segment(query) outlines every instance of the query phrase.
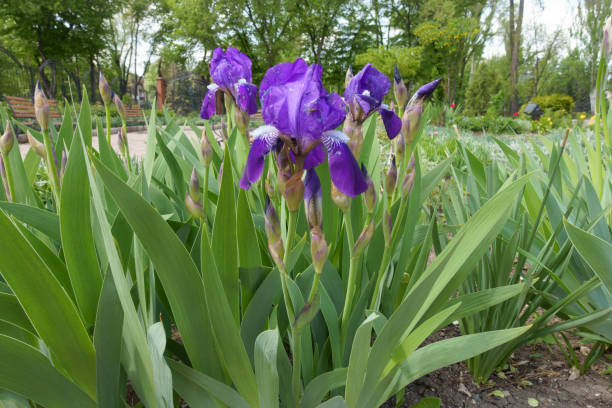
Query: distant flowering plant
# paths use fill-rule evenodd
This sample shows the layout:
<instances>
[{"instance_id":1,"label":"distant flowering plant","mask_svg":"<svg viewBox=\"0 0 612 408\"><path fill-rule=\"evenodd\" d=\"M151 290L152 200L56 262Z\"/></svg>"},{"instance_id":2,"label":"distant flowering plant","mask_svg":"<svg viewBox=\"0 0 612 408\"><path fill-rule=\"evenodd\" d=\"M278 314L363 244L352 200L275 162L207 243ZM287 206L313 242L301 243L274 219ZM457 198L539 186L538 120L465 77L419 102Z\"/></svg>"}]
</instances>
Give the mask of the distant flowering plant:
<instances>
[{"instance_id":1,"label":"distant flowering plant","mask_svg":"<svg viewBox=\"0 0 612 408\"><path fill-rule=\"evenodd\" d=\"M216 94L219 90L232 97L238 107L244 112L250 115L257 112L257 86L252 83L251 61L249 57L232 47L228 47L224 53L223 48L219 47L214 50L212 59L209 66L210 75L213 83L209 85L208 90L202 103L200 115L202 119L209 119L216 113Z\"/></svg>"},{"instance_id":2,"label":"distant flowering plant","mask_svg":"<svg viewBox=\"0 0 612 408\"><path fill-rule=\"evenodd\" d=\"M286 168L289 178L295 176L300 179L303 171L314 168L325 161L325 153L327 152L331 178L338 190L349 196L359 195L368 188L359 166L347 144L348 138L341 132L335 130L345 119L346 113L343 101L337 93L327 93L322 83L322 66L317 64L309 65L303 60L298 58L295 62L282 63L268 69L260 85L260 97L262 104L262 115L266 125L251 132L255 138L249 152L243 176L239 184L243 189L247 189L262 176L265 156L274 150L277 154L280 168Z\"/></svg>"},{"instance_id":3,"label":"distant flowering plant","mask_svg":"<svg viewBox=\"0 0 612 408\"><path fill-rule=\"evenodd\" d=\"M450 106L450 108L454 109L456 106L453 102Z\"/></svg>"}]
</instances>

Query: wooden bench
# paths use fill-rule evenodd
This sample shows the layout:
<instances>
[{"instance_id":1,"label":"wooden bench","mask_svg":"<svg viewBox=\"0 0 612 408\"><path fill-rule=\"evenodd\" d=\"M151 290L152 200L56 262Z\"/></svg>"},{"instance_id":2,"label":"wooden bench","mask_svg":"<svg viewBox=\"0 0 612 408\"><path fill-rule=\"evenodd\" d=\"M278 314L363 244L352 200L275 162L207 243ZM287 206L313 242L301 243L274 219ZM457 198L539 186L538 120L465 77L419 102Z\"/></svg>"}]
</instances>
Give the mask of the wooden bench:
<instances>
[{"instance_id":1,"label":"wooden bench","mask_svg":"<svg viewBox=\"0 0 612 408\"><path fill-rule=\"evenodd\" d=\"M126 115L126 120L127 122L130 118L134 118L136 120L143 120L143 112L139 105L135 104L137 105L127 106L125 107Z\"/></svg>"},{"instance_id":2,"label":"wooden bench","mask_svg":"<svg viewBox=\"0 0 612 408\"><path fill-rule=\"evenodd\" d=\"M18 120L31 119L24 124L33 124L35 121L35 117L34 106L32 102L29 98L10 96L5 96L6 101L11 109L13 117ZM57 101L53 99L48 100L50 109L49 110L49 117L53 122L53 119L61 119L62 115L57 106Z\"/></svg>"}]
</instances>

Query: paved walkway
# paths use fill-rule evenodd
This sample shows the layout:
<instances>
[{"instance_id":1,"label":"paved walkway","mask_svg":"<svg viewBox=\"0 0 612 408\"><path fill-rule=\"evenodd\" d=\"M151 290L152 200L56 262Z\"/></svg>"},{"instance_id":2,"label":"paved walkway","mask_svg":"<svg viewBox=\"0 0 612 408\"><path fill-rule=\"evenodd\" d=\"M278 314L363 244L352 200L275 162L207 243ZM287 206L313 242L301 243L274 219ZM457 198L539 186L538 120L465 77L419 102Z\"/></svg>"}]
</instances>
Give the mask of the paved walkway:
<instances>
[{"instance_id":1,"label":"paved walkway","mask_svg":"<svg viewBox=\"0 0 612 408\"><path fill-rule=\"evenodd\" d=\"M144 157L146 150L146 139L147 135L146 131L138 131L136 132L128 132L128 137L130 152L131 155L140 158ZM183 130L187 136L194 139L199 138L201 134L196 135L190 127L184 127ZM28 143L19 144L19 146L22 157L25 157L30 147ZM116 151L119 153L117 135L112 133L111 138L111 144ZM92 143L94 148L98 149L98 140L97 136L93 136Z\"/></svg>"}]
</instances>

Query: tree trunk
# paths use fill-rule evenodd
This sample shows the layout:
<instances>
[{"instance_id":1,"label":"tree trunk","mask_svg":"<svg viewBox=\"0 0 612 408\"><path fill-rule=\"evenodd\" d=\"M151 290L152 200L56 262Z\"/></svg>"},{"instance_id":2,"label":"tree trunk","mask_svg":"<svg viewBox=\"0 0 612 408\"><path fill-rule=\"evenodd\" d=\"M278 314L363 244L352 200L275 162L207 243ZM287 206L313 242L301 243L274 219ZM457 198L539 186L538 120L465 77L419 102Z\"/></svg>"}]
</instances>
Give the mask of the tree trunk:
<instances>
[{"instance_id":1,"label":"tree trunk","mask_svg":"<svg viewBox=\"0 0 612 408\"><path fill-rule=\"evenodd\" d=\"M519 0L519 11L515 22L514 0L510 0L509 32L510 58L511 67L510 74L510 91L511 95L510 102L510 110L513 113L518 111L518 72L519 54L521 39L521 34L524 4L524 0Z\"/></svg>"}]
</instances>

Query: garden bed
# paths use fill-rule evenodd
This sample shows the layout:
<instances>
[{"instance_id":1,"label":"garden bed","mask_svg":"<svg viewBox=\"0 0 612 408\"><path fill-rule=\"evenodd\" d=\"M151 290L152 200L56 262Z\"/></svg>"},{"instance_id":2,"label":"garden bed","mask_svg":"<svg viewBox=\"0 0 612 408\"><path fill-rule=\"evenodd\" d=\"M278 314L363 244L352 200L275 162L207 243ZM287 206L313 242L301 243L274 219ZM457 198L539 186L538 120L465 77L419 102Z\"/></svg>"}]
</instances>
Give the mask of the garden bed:
<instances>
[{"instance_id":1,"label":"garden bed","mask_svg":"<svg viewBox=\"0 0 612 408\"><path fill-rule=\"evenodd\" d=\"M433 372L419 379L405 388L405 400L401 407L410 407L424 397L439 397L442 401L442 407L529 407L530 397L538 401L540 407L574 407L607 408L612 406L612 382L609 375L599 374L605 369L604 358L595 363L584 375L571 380L572 370L556 345L548 345L543 342L526 345L518 349L509 360L509 366L514 367L500 372L505 379L497 375L492 376L493 383L481 386L475 385L464 361ZM451 325L430 336L426 343L437 341L460 335L458 326ZM394 398L382 407L394 407ZM504 398L494 395L500 392L504 394ZM579 354L580 345L576 345L576 353Z\"/></svg>"}]
</instances>

